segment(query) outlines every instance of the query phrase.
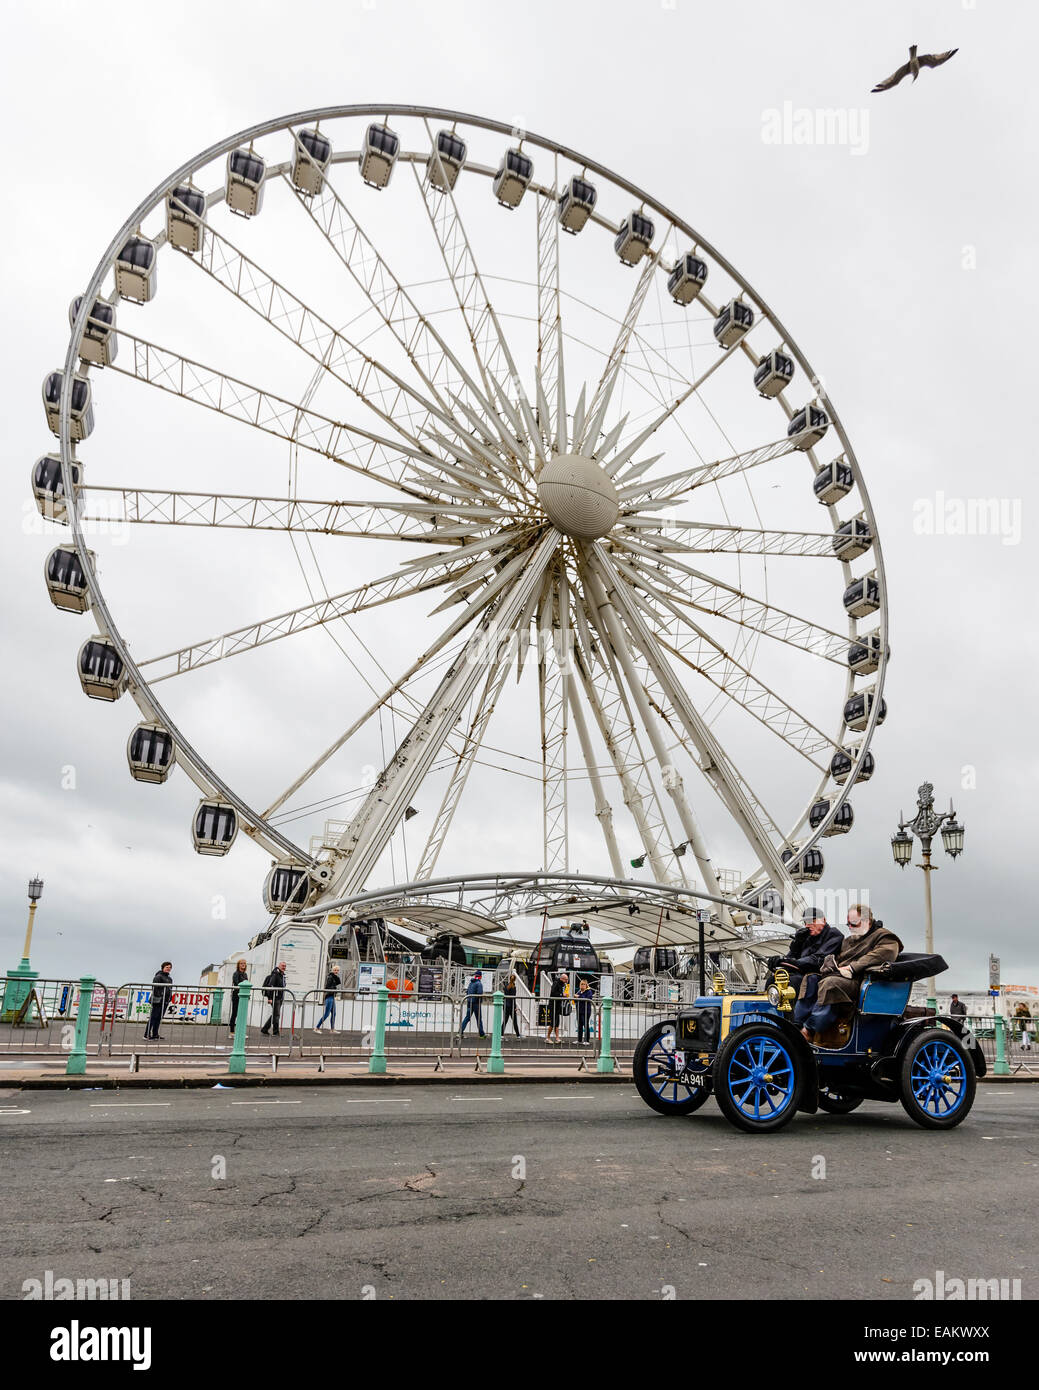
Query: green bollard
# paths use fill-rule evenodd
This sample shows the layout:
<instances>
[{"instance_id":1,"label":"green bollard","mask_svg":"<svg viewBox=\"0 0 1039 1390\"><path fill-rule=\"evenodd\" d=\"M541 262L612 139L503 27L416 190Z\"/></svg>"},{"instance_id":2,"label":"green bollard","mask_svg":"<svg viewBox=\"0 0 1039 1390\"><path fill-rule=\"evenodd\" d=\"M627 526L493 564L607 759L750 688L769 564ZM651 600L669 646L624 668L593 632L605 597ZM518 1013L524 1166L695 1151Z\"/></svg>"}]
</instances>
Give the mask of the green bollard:
<instances>
[{"instance_id":1,"label":"green bollard","mask_svg":"<svg viewBox=\"0 0 1039 1390\"><path fill-rule=\"evenodd\" d=\"M93 992L96 981L94 977L84 976L80 982L80 995L75 1028L74 1045L67 1062L66 1075L84 1075L86 1070L86 1048Z\"/></svg>"},{"instance_id":2,"label":"green bollard","mask_svg":"<svg viewBox=\"0 0 1039 1390\"><path fill-rule=\"evenodd\" d=\"M1003 1076L1011 1074L1007 1061L1006 1052L1005 1020L1002 1014L997 1013L995 1017L995 1029L996 1051L994 1070L994 1075Z\"/></svg>"},{"instance_id":3,"label":"green bollard","mask_svg":"<svg viewBox=\"0 0 1039 1390\"><path fill-rule=\"evenodd\" d=\"M385 1053L385 1037L388 997L389 993L387 987L384 985L379 988L377 1010L375 1034L375 1046L369 1062L369 1074L385 1074L387 1069L387 1061Z\"/></svg>"},{"instance_id":4,"label":"green bollard","mask_svg":"<svg viewBox=\"0 0 1039 1390\"><path fill-rule=\"evenodd\" d=\"M501 1074L505 1071L501 1044L502 1040L503 995L500 990L496 990L493 995L492 1045L487 1067L488 1073L493 1074Z\"/></svg>"},{"instance_id":5,"label":"green bollard","mask_svg":"<svg viewBox=\"0 0 1039 1390\"><path fill-rule=\"evenodd\" d=\"M228 1074L244 1074L246 1070L246 1059L245 1048L247 1033L250 998L252 987L248 981L243 981L238 987L238 1009L233 1046L229 1057Z\"/></svg>"},{"instance_id":6,"label":"green bollard","mask_svg":"<svg viewBox=\"0 0 1039 1390\"><path fill-rule=\"evenodd\" d=\"M612 1073L615 1068L615 1061L611 1053L612 1007L614 1002L610 996L602 1000L601 1045L596 1070L601 1073Z\"/></svg>"}]
</instances>

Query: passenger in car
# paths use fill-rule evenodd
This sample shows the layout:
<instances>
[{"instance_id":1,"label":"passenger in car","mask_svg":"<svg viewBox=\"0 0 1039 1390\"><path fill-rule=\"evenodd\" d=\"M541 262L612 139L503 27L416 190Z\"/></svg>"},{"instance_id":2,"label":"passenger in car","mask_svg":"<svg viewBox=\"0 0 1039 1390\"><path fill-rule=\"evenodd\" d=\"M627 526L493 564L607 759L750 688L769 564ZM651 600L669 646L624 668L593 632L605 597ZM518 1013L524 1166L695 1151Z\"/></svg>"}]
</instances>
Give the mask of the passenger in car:
<instances>
[{"instance_id":1,"label":"passenger in car","mask_svg":"<svg viewBox=\"0 0 1039 1390\"><path fill-rule=\"evenodd\" d=\"M847 916L848 935L836 955L827 956L818 973L806 976L802 983L798 1000L794 1010L794 1019L809 1042L833 1025L841 1014L856 1005L862 977L885 962L894 961L903 949L901 941L878 921L868 906L857 904L849 908Z\"/></svg>"}]
</instances>

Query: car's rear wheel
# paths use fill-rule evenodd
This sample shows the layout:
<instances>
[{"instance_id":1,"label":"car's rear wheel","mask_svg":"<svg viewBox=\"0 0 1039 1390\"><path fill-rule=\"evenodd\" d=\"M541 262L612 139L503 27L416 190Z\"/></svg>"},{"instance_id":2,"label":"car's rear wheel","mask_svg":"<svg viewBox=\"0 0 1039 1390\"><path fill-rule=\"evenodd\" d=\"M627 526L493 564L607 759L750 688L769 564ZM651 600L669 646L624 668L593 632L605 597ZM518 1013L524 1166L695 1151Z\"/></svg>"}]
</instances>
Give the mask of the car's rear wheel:
<instances>
[{"instance_id":1,"label":"car's rear wheel","mask_svg":"<svg viewBox=\"0 0 1039 1390\"><path fill-rule=\"evenodd\" d=\"M711 1092L710 1064L690 1054L683 1055L676 1047L676 1025L672 1019L656 1025L645 1033L636 1046L633 1063L633 1077L639 1095L652 1108L661 1114L671 1116L688 1115L703 1106Z\"/></svg>"},{"instance_id":2,"label":"car's rear wheel","mask_svg":"<svg viewBox=\"0 0 1039 1390\"><path fill-rule=\"evenodd\" d=\"M818 1096L818 1104L820 1109L828 1113L840 1115L850 1113L862 1104L864 1097L848 1095L832 1088L828 1087L820 1090Z\"/></svg>"},{"instance_id":3,"label":"car's rear wheel","mask_svg":"<svg viewBox=\"0 0 1039 1390\"><path fill-rule=\"evenodd\" d=\"M968 1051L953 1033L945 1029L928 1029L911 1040L902 1059L900 1074L900 1100L906 1112L919 1126L931 1128L950 1128L960 1123L972 1108L976 1087L975 1071Z\"/></svg>"},{"instance_id":4,"label":"car's rear wheel","mask_svg":"<svg viewBox=\"0 0 1039 1390\"><path fill-rule=\"evenodd\" d=\"M789 1123L796 1113L800 1082L798 1059L795 1047L778 1028L768 1024L746 1024L730 1032L716 1058L714 1068L715 1093L719 1106L732 1124L746 1131L754 1133L774 1131Z\"/></svg>"}]
</instances>

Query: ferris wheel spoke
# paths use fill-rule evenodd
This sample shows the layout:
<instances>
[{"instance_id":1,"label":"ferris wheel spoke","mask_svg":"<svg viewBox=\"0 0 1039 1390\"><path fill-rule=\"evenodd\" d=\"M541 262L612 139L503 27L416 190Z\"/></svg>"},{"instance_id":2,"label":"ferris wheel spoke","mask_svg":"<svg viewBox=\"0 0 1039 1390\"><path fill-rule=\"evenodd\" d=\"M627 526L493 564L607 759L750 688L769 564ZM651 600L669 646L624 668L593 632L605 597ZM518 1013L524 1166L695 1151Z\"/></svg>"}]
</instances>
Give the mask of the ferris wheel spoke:
<instances>
[{"instance_id":1,"label":"ferris wheel spoke","mask_svg":"<svg viewBox=\"0 0 1039 1390\"><path fill-rule=\"evenodd\" d=\"M656 787L651 776L629 697L617 668L616 659L610 640L599 631L595 614L586 594L583 602L575 602L573 617L580 655L577 670L585 695L620 783L623 801L635 823L640 842L658 882L669 882L680 876L681 866L671 863L670 847L673 843ZM597 641L592 643L593 628Z\"/></svg>"},{"instance_id":2,"label":"ferris wheel spoke","mask_svg":"<svg viewBox=\"0 0 1039 1390\"><path fill-rule=\"evenodd\" d=\"M465 788L469 775L481 749L486 732L510 669L511 657L507 650L501 654L489 673L474 716L451 771L450 779L414 877L418 880L428 879L432 874Z\"/></svg>"},{"instance_id":3,"label":"ferris wheel spoke","mask_svg":"<svg viewBox=\"0 0 1039 1390\"><path fill-rule=\"evenodd\" d=\"M740 627L760 633L814 656L819 656L843 667L846 657L848 637L748 594L734 585L713 578L680 562L673 556L662 557L633 541L619 542L627 553L655 562L648 572L636 562L625 565L616 554L615 562L630 581L661 598L665 597L708 615L722 618Z\"/></svg>"},{"instance_id":4,"label":"ferris wheel spoke","mask_svg":"<svg viewBox=\"0 0 1039 1390\"><path fill-rule=\"evenodd\" d=\"M606 457L617 442L612 435L600 446L598 442L605 418L631 342L647 294L659 264L659 253L652 253L646 257L618 334L604 366L591 403L582 437L575 443L575 452L597 456L600 452Z\"/></svg>"},{"instance_id":5,"label":"ferris wheel spoke","mask_svg":"<svg viewBox=\"0 0 1039 1390\"><path fill-rule=\"evenodd\" d=\"M542 436L546 448L564 452L568 450L559 261L558 178L558 154L553 154L553 186L548 194L539 194L536 207L538 336L536 366L540 407L543 411Z\"/></svg>"},{"instance_id":6,"label":"ferris wheel spoke","mask_svg":"<svg viewBox=\"0 0 1039 1390\"><path fill-rule=\"evenodd\" d=\"M378 318L404 351L418 377L445 414L450 416L449 401L453 395L461 397L480 419L486 440L495 451L497 471L518 480L521 476L511 458L511 447L502 441L499 432L491 433L487 423L496 415L491 402L464 367L455 354L418 305L353 216L327 178L316 196L309 199L289 184L299 205L311 218Z\"/></svg>"},{"instance_id":7,"label":"ferris wheel spoke","mask_svg":"<svg viewBox=\"0 0 1039 1390\"><path fill-rule=\"evenodd\" d=\"M335 850L336 869L330 892L343 895L363 884L389 842L406 809L457 722L486 669L508 645L515 624L558 549L559 535L551 532L543 536L514 573L510 582L497 596L428 701L422 715L401 741L382 775L351 822Z\"/></svg>"},{"instance_id":8,"label":"ferris wheel spoke","mask_svg":"<svg viewBox=\"0 0 1039 1390\"><path fill-rule=\"evenodd\" d=\"M407 484L405 477L413 456L429 463L429 457L359 428L329 418L205 365L122 331L119 339L133 346L133 364L128 366L124 358L112 363L109 369L323 456L345 468L411 496L431 500L429 495Z\"/></svg>"},{"instance_id":9,"label":"ferris wheel spoke","mask_svg":"<svg viewBox=\"0 0 1039 1390\"><path fill-rule=\"evenodd\" d=\"M343 592L182 648L138 662L139 668L148 670L149 681L153 684L171 677L242 653L309 629L404 598L442 587L446 581L459 577L472 567L467 563L457 565L441 562L437 572L417 579L409 573L395 573Z\"/></svg>"},{"instance_id":10,"label":"ferris wheel spoke","mask_svg":"<svg viewBox=\"0 0 1039 1390\"><path fill-rule=\"evenodd\" d=\"M538 623L539 635L538 680L542 759L543 863L546 870L568 870L567 746L568 726L568 672L572 661L569 626L569 593L564 574L555 575ZM545 639L550 631L551 644Z\"/></svg>"},{"instance_id":11,"label":"ferris wheel spoke","mask_svg":"<svg viewBox=\"0 0 1039 1390\"><path fill-rule=\"evenodd\" d=\"M438 412L436 406L335 328L255 261L245 255L230 239L207 225L199 258L188 258L218 284L354 394L371 411L416 448L421 448L420 436L434 415L451 425L451 417Z\"/></svg>"},{"instance_id":12,"label":"ferris wheel spoke","mask_svg":"<svg viewBox=\"0 0 1039 1390\"><path fill-rule=\"evenodd\" d=\"M658 518L643 518L624 515L622 519L623 528L635 533L647 548L664 556L669 552L688 553L733 553L751 555L785 555L806 558L834 557L832 534L763 529L682 519L663 522ZM688 536L688 543L676 538L682 534Z\"/></svg>"},{"instance_id":13,"label":"ferris wheel spoke","mask_svg":"<svg viewBox=\"0 0 1039 1390\"><path fill-rule=\"evenodd\" d=\"M812 755L825 751L828 759L840 746L763 682L754 677L750 670L730 654L705 630L699 626L677 605L634 573L614 556L611 561L617 573L628 585L629 594L656 629L660 644L685 664L700 674L823 772L827 768ZM668 636L669 621L660 608L666 609L688 634L678 631Z\"/></svg>"},{"instance_id":14,"label":"ferris wheel spoke","mask_svg":"<svg viewBox=\"0 0 1039 1390\"><path fill-rule=\"evenodd\" d=\"M613 822L613 810L605 791L577 687L573 678L567 680L567 693L569 717L577 733L582 758L592 792L595 816L599 823L614 877L619 879L626 876ZM579 663L572 643L571 648L571 658L576 672Z\"/></svg>"},{"instance_id":15,"label":"ferris wheel spoke","mask_svg":"<svg viewBox=\"0 0 1039 1390\"><path fill-rule=\"evenodd\" d=\"M397 540L420 544L459 544L511 517L512 513L493 506L467 506L452 514L451 508L439 503L310 500L298 498L129 488L112 485L82 484L78 491L83 500L82 520L119 524L164 525L323 534L360 539Z\"/></svg>"},{"instance_id":16,"label":"ferris wheel spoke","mask_svg":"<svg viewBox=\"0 0 1039 1390\"><path fill-rule=\"evenodd\" d=\"M633 478L627 485L617 487L623 505L638 505L644 502L670 502L679 500L697 488L740 473L795 452L797 447L790 438L784 438L745 452L711 463L701 465L646 482L636 482L632 474L624 474ZM625 481L623 477L617 480L619 485Z\"/></svg>"},{"instance_id":17,"label":"ferris wheel spoke","mask_svg":"<svg viewBox=\"0 0 1039 1390\"><path fill-rule=\"evenodd\" d=\"M506 338L487 292L450 182L445 176L437 144L427 119L425 127L439 172L441 189L432 182L432 166L422 175L415 163L412 168L461 313L488 397L504 396L503 383L508 382L516 392L523 428L517 430L517 422L513 422L513 434L520 443L527 436L541 462L545 461L544 449L535 418ZM502 441L511 444L511 434Z\"/></svg>"},{"instance_id":18,"label":"ferris wheel spoke","mask_svg":"<svg viewBox=\"0 0 1039 1390\"><path fill-rule=\"evenodd\" d=\"M636 646L641 649L666 696L700 755L701 766L713 784L775 885L795 903L801 902L800 895L770 838L763 832L753 805L731 767L730 762L721 744L695 709L689 696L664 657L628 586L614 571L609 557L600 543L593 543L590 550L600 582L615 601Z\"/></svg>"}]
</instances>

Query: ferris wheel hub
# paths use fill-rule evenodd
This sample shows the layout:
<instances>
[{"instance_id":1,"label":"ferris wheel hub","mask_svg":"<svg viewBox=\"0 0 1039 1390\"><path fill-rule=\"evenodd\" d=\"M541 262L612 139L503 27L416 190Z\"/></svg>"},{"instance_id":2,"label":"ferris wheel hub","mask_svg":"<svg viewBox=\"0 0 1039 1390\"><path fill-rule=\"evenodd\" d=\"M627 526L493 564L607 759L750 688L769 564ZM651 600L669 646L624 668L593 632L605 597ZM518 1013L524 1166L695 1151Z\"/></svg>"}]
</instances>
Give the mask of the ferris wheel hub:
<instances>
[{"instance_id":1,"label":"ferris wheel hub","mask_svg":"<svg viewBox=\"0 0 1039 1390\"><path fill-rule=\"evenodd\" d=\"M549 520L563 534L582 540L594 540L605 536L616 522L621 507L615 485L596 460L579 454L564 453L553 456L540 472L537 484L538 495Z\"/></svg>"}]
</instances>

